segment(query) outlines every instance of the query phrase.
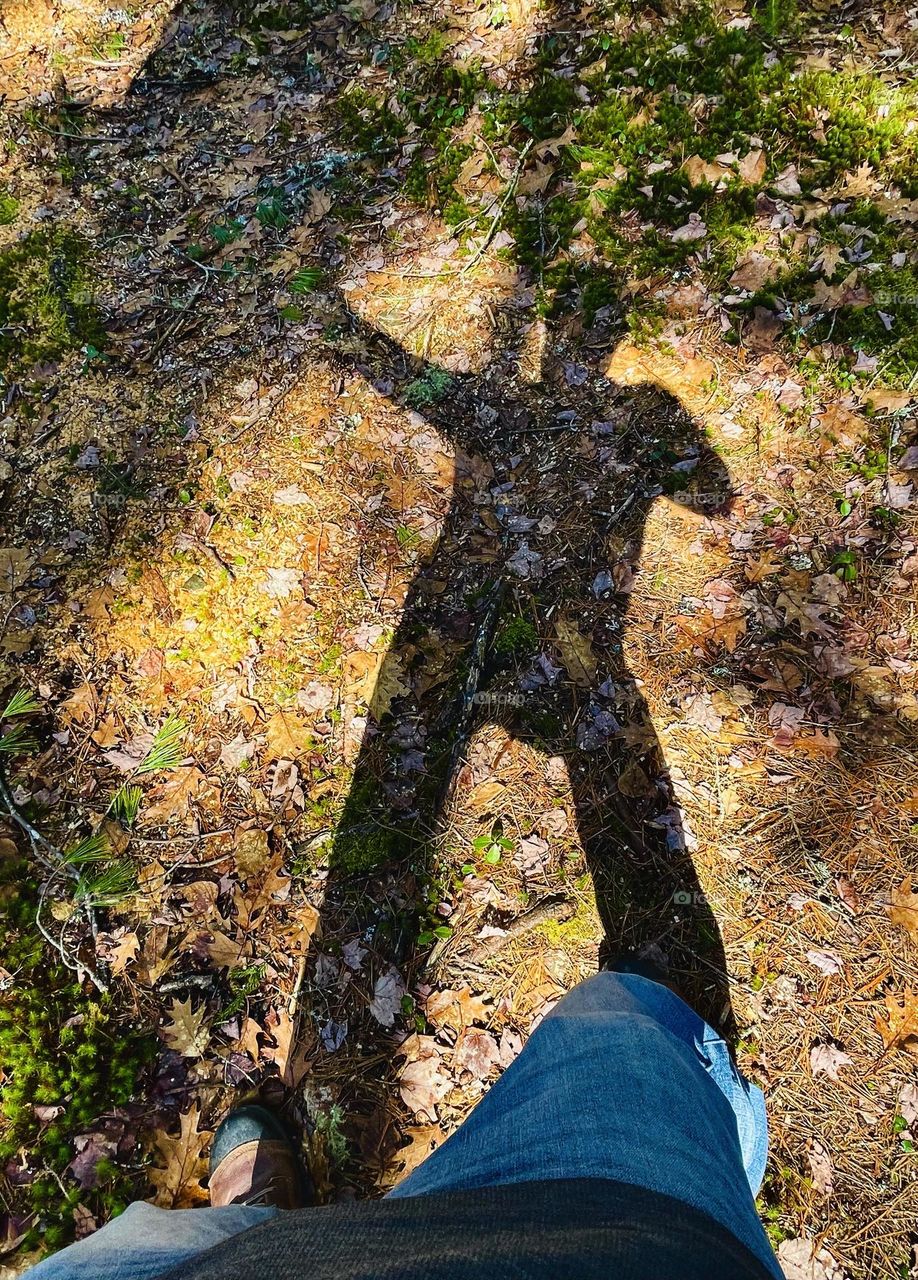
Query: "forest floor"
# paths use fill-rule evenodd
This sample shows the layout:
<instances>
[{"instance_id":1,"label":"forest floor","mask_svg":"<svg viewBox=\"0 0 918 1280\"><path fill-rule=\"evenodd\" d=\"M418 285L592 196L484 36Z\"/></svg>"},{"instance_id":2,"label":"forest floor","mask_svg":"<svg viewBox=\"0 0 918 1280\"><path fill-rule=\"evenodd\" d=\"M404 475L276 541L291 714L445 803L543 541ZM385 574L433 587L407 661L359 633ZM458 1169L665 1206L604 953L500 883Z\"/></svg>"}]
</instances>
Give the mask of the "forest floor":
<instances>
[{"instance_id":1,"label":"forest floor","mask_svg":"<svg viewBox=\"0 0 918 1280\"><path fill-rule=\"evenodd\" d=\"M88 1234L136 1195L179 1207L205 1203L207 1139L233 1100L255 1092L286 1109L323 1198L389 1189L461 1122L552 1005L611 949L651 943L732 1036L741 1068L766 1091L772 1146L759 1208L789 1278L918 1277L918 506L918 89L918 10L901 5L677 4L287 0L45 4L6 5L0 23L0 436L1 810L0 1245L11 1276L42 1249Z\"/></svg>"}]
</instances>

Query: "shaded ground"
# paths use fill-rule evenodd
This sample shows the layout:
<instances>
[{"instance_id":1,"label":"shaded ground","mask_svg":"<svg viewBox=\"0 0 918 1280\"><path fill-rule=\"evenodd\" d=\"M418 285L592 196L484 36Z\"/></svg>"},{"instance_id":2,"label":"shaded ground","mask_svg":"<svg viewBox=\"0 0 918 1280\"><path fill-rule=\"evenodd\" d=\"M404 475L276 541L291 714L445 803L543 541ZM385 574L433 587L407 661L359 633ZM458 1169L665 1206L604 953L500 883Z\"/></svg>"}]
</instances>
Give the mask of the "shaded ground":
<instances>
[{"instance_id":1,"label":"shaded ground","mask_svg":"<svg viewBox=\"0 0 918 1280\"><path fill-rule=\"evenodd\" d=\"M537 1017L611 948L654 940L716 1018L736 1025L739 1061L767 1089L774 1145L762 1209L787 1267L824 1247L816 1275L908 1276L915 1243L915 914L914 469L916 121L908 14L679 9L635 15L609 6L380 7L364 2L66 16L124 31L93 63L53 30L10 95L0 203L0 349L4 363L3 684L38 704L6 721L9 827L1 845L6 921L2 1110L9 1248L81 1235L149 1185L161 1204L199 1202L203 1138L240 1090L262 1088L303 1125L310 1164L326 1195L387 1188L447 1134L519 1049Z\"/></svg>"}]
</instances>

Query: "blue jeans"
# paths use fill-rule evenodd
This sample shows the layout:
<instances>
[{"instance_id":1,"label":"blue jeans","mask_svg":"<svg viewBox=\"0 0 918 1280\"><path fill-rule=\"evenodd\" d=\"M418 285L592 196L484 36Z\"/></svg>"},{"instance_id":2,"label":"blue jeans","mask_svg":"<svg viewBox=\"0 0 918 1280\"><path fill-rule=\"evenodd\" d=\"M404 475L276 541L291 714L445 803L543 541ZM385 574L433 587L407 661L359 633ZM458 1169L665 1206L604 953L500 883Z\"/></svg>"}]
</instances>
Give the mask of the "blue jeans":
<instances>
[{"instance_id":1,"label":"blue jeans","mask_svg":"<svg viewBox=\"0 0 918 1280\"><path fill-rule=\"evenodd\" d=\"M393 1197L420 1196L442 1191L539 1180L599 1178L641 1186L680 1200L708 1214L738 1237L780 1279L782 1275L758 1217L754 1199L765 1171L767 1131L762 1093L738 1074L723 1040L673 992L643 976L603 972L581 984L561 1000L533 1033L523 1051L455 1133L389 1194ZM279 1212L272 1208L237 1206L178 1211L164 1210L139 1202L94 1235L49 1258L28 1273L29 1280L144 1280Z\"/></svg>"}]
</instances>

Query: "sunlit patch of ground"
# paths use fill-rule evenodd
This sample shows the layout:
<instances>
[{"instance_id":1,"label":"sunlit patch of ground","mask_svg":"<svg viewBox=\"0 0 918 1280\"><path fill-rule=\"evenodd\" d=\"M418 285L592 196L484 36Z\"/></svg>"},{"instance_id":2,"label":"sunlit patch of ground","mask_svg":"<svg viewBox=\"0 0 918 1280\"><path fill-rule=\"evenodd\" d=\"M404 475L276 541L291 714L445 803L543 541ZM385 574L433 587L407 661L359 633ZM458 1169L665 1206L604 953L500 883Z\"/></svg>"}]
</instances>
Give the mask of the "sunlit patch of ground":
<instances>
[{"instance_id":1,"label":"sunlit patch of ground","mask_svg":"<svg viewBox=\"0 0 918 1280\"><path fill-rule=\"evenodd\" d=\"M0 27L0 73L3 77L3 91L7 104L48 103L61 90L81 103L108 104L124 93L150 53L159 44L175 6L173 0L145 5L139 15L132 7L122 8L97 0L37 0L37 4L13 2L4 5Z\"/></svg>"}]
</instances>

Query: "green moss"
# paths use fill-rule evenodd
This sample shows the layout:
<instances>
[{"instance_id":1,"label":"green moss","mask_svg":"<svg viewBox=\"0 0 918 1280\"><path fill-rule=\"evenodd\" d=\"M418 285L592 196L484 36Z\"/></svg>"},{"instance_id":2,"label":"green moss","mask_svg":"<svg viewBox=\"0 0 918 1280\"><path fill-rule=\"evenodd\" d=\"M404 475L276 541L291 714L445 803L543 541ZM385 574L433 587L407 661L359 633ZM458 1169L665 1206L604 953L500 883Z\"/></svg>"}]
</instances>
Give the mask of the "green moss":
<instances>
[{"instance_id":1,"label":"green moss","mask_svg":"<svg viewBox=\"0 0 918 1280\"><path fill-rule=\"evenodd\" d=\"M68 350L90 344L98 348L104 343L104 331L91 295L90 279L85 266L86 244L76 233L57 228L32 232L0 253L0 376L13 377L20 375L36 364L56 361Z\"/></svg>"},{"instance_id":2,"label":"green moss","mask_svg":"<svg viewBox=\"0 0 918 1280\"><path fill-rule=\"evenodd\" d=\"M16 983L0 996L0 1163L6 1164L27 1151L30 1165L43 1170L43 1175L13 1191L15 1211L30 1216L24 1247L56 1248L73 1237L73 1208L78 1201L99 1217L106 1217L112 1200L131 1198L133 1183L129 1173L111 1162L99 1170L98 1187L83 1191L70 1184L65 1170L75 1154L73 1138L89 1131L101 1115L130 1102L139 1072L151 1055L151 1041L126 1031L109 996L88 998L68 970L50 960L35 927L36 888L26 861L12 858L0 866L0 928L4 937L4 962L16 975ZM34 1105L61 1107L61 1113L49 1122L37 1117Z\"/></svg>"},{"instance_id":3,"label":"green moss","mask_svg":"<svg viewBox=\"0 0 918 1280\"><path fill-rule=\"evenodd\" d=\"M18 214L19 207L19 203L5 187L0 187L0 226L10 225L15 221Z\"/></svg>"},{"instance_id":4,"label":"green moss","mask_svg":"<svg viewBox=\"0 0 918 1280\"><path fill-rule=\"evenodd\" d=\"M495 639L495 650L500 657L511 659L523 659L533 653L538 643L537 632L529 620L520 616L516 616L505 621L501 627Z\"/></svg>"}]
</instances>

